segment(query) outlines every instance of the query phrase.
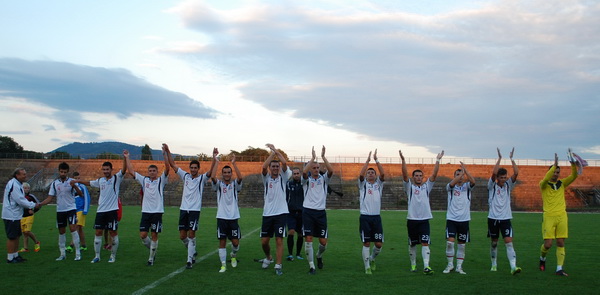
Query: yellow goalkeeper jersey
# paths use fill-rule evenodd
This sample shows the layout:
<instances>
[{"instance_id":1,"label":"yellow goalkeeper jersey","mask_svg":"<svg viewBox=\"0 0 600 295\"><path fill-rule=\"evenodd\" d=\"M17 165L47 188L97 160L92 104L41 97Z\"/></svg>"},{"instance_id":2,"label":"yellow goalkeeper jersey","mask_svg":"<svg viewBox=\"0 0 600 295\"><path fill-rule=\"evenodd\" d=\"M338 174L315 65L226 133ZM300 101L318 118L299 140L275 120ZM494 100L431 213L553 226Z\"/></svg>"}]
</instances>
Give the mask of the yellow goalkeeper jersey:
<instances>
[{"instance_id":1,"label":"yellow goalkeeper jersey","mask_svg":"<svg viewBox=\"0 0 600 295\"><path fill-rule=\"evenodd\" d=\"M571 175L556 182L550 182L556 168L556 166L552 166L548 171L542 181L540 181L540 186L543 203L543 207L544 215L549 216L557 216L566 213L565 190L577 177L577 167L573 163L571 166Z\"/></svg>"}]
</instances>

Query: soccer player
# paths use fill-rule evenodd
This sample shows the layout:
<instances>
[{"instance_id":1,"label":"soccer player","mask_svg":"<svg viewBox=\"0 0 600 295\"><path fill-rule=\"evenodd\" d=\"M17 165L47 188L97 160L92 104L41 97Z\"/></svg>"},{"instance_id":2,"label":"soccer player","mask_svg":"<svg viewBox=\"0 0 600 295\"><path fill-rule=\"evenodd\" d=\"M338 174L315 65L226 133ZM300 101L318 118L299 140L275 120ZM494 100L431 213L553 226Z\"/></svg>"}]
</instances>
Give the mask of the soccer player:
<instances>
[{"instance_id":1,"label":"soccer player","mask_svg":"<svg viewBox=\"0 0 600 295\"><path fill-rule=\"evenodd\" d=\"M217 237L219 240L219 247L218 251L221 264L219 272L226 272L226 259L227 255L226 246L227 238L231 241L232 246L231 257L231 265L233 268L237 267L237 253L239 250L239 241L241 238L241 230L238 223L240 216L238 205L238 195L242 187L242 180L243 176L236 164L235 154L233 154L231 161L233 169L227 165L222 168L222 180L216 179L218 163L213 167L211 179L212 189L217 192ZM232 179L232 170L234 170L236 175L236 179ZM216 155L213 156L216 160ZM216 153L218 156L218 149Z\"/></svg>"},{"instance_id":2,"label":"soccer player","mask_svg":"<svg viewBox=\"0 0 600 295\"><path fill-rule=\"evenodd\" d=\"M80 245L79 235L77 231L77 218L75 198L77 196L82 196L83 194L76 184L76 180L68 177L69 169L69 165L65 162L61 162L58 167L59 173L59 177L51 183L48 197L43 202L42 200L41 205L47 205L55 196L57 199L57 214L56 216L57 226L59 230L59 247L60 255L55 261L61 261L66 259L66 227L69 226L74 246L75 244L76 255L74 259L76 261L81 260Z\"/></svg>"},{"instance_id":3,"label":"soccer player","mask_svg":"<svg viewBox=\"0 0 600 295\"><path fill-rule=\"evenodd\" d=\"M380 214L381 208L381 198L383 190L383 186L385 179L385 172L377 157L377 148L373 154L379 173L378 177L374 168L367 168L371 159L371 151L362 169L358 178L360 209L360 234L363 245L362 252L362 256L366 274L371 274L376 268L375 259L380 254L384 240L384 236L382 222ZM371 253L370 243L374 241L374 246Z\"/></svg>"},{"instance_id":4,"label":"soccer player","mask_svg":"<svg viewBox=\"0 0 600 295\"><path fill-rule=\"evenodd\" d=\"M211 176L212 170L215 165L215 153L216 149L213 149L213 160L211 164L211 168L204 174L199 174L200 164L199 160L192 160L189 164L189 173L178 167L173 159L169 148L167 144L163 144L163 148L166 152L168 160L170 166L181 179L183 183L182 201L180 207L179 223L178 227L181 240L187 251L187 255L186 268L190 270L195 262L196 253L196 232L199 227L199 223L204 186Z\"/></svg>"},{"instance_id":5,"label":"soccer player","mask_svg":"<svg viewBox=\"0 0 600 295\"><path fill-rule=\"evenodd\" d=\"M322 254L326 251L328 234L327 219L325 207L326 207L327 188L330 180L333 174L333 168L325 156L326 149L324 145L322 148L321 157L328 171L322 175L319 172L319 163L316 162L316 153L313 146L311 159L308 164L304 167L303 172L302 180L305 196L303 204L303 234L305 238L305 250L309 264L309 274L316 274L314 260L313 241L313 237L319 238L319 247L317 253L317 268L323 269L323 261Z\"/></svg>"},{"instance_id":6,"label":"soccer player","mask_svg":"<svg viewBox=\"0 0 600 295\"><path fill-rule=\"evenodd\" d=\"M275 236L276 242L276 263L274 268L277 275L282 275L283 239L286 234L285 230L288 212L286 201L286 183L291 175L291 171L288 169L286 160L280 152L271 144L266 145L271 150L270 154L262 166L262 171L264 190L264 204L261 231L261 246L266 256L262 261L262 268L265 269L272 263L273 259L271 255L270 241L271 237ZM276 155L279 160L273 160Z\"/></svg>"},{"instance_id":7,"label":"soccer player","mask_svg":"<svg viewBox=\"0 0 600 295\"><path fill-rule=\"evenodd\" d=\"M19 263L27 261L18 254L19 239L22 234L21 230L20 221L23 215L23 210L26 208L30 209L32 214L34 208L39 209L41 205L27 200L24 196L25 195L22 184L27 178L26 170L22 168L18 168L13 171L12 178L6 183L3 199L2 214L2 218L5 226L5 230L7 238L7 263Z\"/></svg>"},{"instance_id":8,"label":"soccer player","mask_svg":"<svg viewBox=\"0 0 600 295\"><path fill-rule=\"evenodd\" d=\"M294 237L297 233L298 237L296 243L296 258L300 260L304 259L301 255L303 242L302 227L303 225L302 220L302 216L304 196L303 186L301 180L302 173L301 173L300 168L294 167L292 170L292 178L287 183L287 193L286 198L289 214L287 220L288 235L287 240L288 255L287 260L292 262L294 259L293 251L294 245Z\"/></svg>"},{"instance_id":9,"label":"soccer player","mask_svg":"<svg viewBox=\"0 0 600 295\"><path fill-rule=\"evenodd\" d=\"M153 266L158 245L158 235L162 230L163 223L162 219L164 211L164 188L168 181L169 167L169 161L167 158L167 154L163 146L164 169L160 176L158 176L158 167L155 165L149 165L148 170L148 176L143 176L135 171L131 163L128 150L124 152L125 160L128 167L128 171L142 187L144 191L142 199L142 215L140 223L140 237L144 246L149 249L149 257L147 263L148 266ZM151 240L148 236L149 231L151 234Z\"/></svg>"},{"instance_id":10,"label":"soccer player","mask_svg":"<svg viewBox=\"0 0 600 295\"><path fill-rule=\"evenodd\" d=\"M409 240L409 255L411 263L411 271L416 273L416 245L421 243L422 247L421 249L424 266L423 273L427 275L433 274L434 272L429 265L430 257L430 228L429 219L433 218L431 212L429 196L433 187L439 168L440 161L444 154L443 150L437 156L433 172L426 182L423 182L423 171L417 169L412 172L412 178L409 179L405 159L400 149L399 153L402 163L402 173L404 184L404 189L408 198L408 207L407 224Z\"/></svg>"},{"instance_id":11,"label":"soccer player","mask_svg":"<svg viewBox=\"0 0 600 295\"><path fill-rule=\"evenodd\" d=\"M76 184L82 192L84 196L77 196L75 199L76 205L77 223L76 225L80 240L80 249L86 251L87 249L85 238L84 229L86 222L86 217L88 213L91 201L91 197L88 190L86 186L81 183ZM79 180L80 176L79 172L73 172L73 179ZM72 252L74 244L72 242L71 245L66 248L67 252Z\"/></svg>"},{"instance_id":12,"label":"soccer player","mask_svg":"<svg viewBox=\"0 0 600 295\"><path fill-rule=\"evenodd\" d=\"M470 241L469 223L470 219L470 207L472 195L472 190L475 185L475 180L468 171L463 162L460 162L461 168L454 171L454 179L445 186L448 194L448 199L446 229L446 254L448 262L447 266L442 273L447 274L454 270L455 242L458 238L456 257L456 271L460 274L466 274L462 267L465 256L466 243Z\"/></svg>"},{"instance_id":13,"label":"soccer player","mask_svg":"<svg viewBox=\"0 0 600 295\"><path fill-rule=\"evenodd\" d=\"M556 238L556 252L557 262L556 275L563 276L569 275L562 269L565 257L565 240L568 236L568 220L566 210L565 196L564 194L565 190L578 176L577 165L571 161L571 173L567 178L559 179L560 173L560 168L558 165L558 156L556 153L554 163L540 182L540 188L542 193L543 207L543 218L542 229L544 242L540 249L541 253L540 258L540 270L545 272L545 267L546 257L553 243Z\"/></svg>"},{"instance_id":14,"label":"soccer player","mask_svg":"<svg viewBox=\"0 0 600 295\"><path fill-rule=\"evenodd\" d=\"M509 155L512 164L513 172L512 176L508 178L508 171L504 168L500 168L500 164L502 156L498 147L498 158L491 177L488 182L487 188L488 188L489 211L488 218L488 235L491 239L491 244L490 253L492 262L491 271L497 271L497 246L500 233L501 233L505 243L507 255L511 269L511 274L514 275L521 272L521 268L516 265L516 254L513 244L513 231L511 223L512 216L510 200L511 198L511 193L514 188L517 178L519 170L513 158L514 152L514 147Z\"/></svg>"},{"instance_id":15,"label":"soccer player","mask_svg":"<svg viewBox=\"0 0 600 295\"><path fill-rule=\"evenodd\" d=\"M94 244L95 257L90 263L97 263L101 261L100 253L102 246L102 238L104 230L108 230L111 237L112 237L111 254L108 262L113 264L116 260L116 256L119 244L118 230L119 216L118 218L119 204L119 192L122 181L127 169L126 159L124 156L123 164L123 168L115 174L112 173L113 167L111 162L103 162L102 169L103 177L90 181L77 180L78 183L94 187L99 188L99 197L97 211L94 224L95 233Z\"/></svg>"},{"instance_id":16,"label":"soccer player","mask_svg":"<svg viewBox=\"0 0 600 295\"><path fill-rule=\"evenodd\" d=\"M26 207L23 211L23 217L20 222L23 236L23 248L18 251L20 253L29 252L28 241L30 237L34 243L34 251L39 252L41 248L41 244L32 231L32 227L34 222L34 214L30 214L30 209ZM41 202L32 194L30 194L30 185L26 182L22 184L25 196L28 201L36 203L36 204Z\"/></svg>"}]
</instances>

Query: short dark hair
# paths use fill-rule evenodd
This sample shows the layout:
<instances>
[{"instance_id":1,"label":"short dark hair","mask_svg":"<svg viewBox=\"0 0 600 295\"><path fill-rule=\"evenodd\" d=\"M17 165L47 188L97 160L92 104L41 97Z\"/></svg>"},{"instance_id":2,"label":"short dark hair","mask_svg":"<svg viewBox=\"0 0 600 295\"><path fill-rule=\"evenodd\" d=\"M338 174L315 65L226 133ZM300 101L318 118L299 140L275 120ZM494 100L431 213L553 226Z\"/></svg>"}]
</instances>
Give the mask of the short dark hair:
<instances>
[{"instance_id":1,"label":"short dark hair","mask_svg":"<svg viewBox=\"0 0 600 295\"><path fill-rule=\"evenodd\" d=\"M497 176L501 176L509 174L508 173L508 171L504 168L499 168L498 173L497 171Z\"/></svg>"},{"instance_id":2,"label":"short dark hair","mask_svg":"<svg viewBox=\"0 0 600 295\"><path fill-rule=\"evenodd\" d=\"M80 173L76 171L75 172L74 171L72 175L75 177L80 175Z\"/></svg>"},{"instance_id":3,"label":"short dark hair","mask_svg":"<svg viewBox=\"0 0 600 295\"><path fill-rule=\"evenodd\" d=\"M102 165L102 167L105 167L106 166L110 168L111 170L113 167L111 162L104 162Z\"/></svg>"},{"instance_id":4,"label":"short dark hair","mask_svg":"<svg viewBox=\"0 0 600 295\"><path fill-rule=\"evenodd\" d=\"M152 164L153 165L149 165L148 168L149 169L153 168L157 170L158 170L158 167L156 165Z\"/></svg>"},{"instance_id":5,"label":"short dark hair","mask_svg":"<svg viewBox=\"0 0 600 295\"><path fill-rule=\"evenodd\" d=\"M458 172L462 172L462 169L458 168L460 169L456 169L454 173Z\"/></svg>"},{"instance_id":6,"label":"short dark hair","mask_svg":"<svg viewBox=\"0 0 600 295\"><path fill-rule=\"evenodd\" d=\"M280 161L278 160L272 160L269 165L270 166L274 163L278 163L279 165Z\"/></svg>"},{"instance_id":7,"label":"short dark hair","mask_svg":"<svg viewBox=\"0 0 600 295\"><path fill-rule=\"evenodd\" d=\"M231 169L232 171L232 169L229 165L225 165L222 169L222 173L225 169Z\"/></svg>"},{"instance_id":8,"label":"short dark hair","mask_svg":"<svg viewBox=\"0 0 600 295\"><path fill-rule=\"evenodd\" d=\"M59 170L67 170L68 172L69 168L69 165L65 162L61 162L58 167Z\"/></svg>"},{"instance_id":9,"label":"short dark hair","mask_svg":"<svg viewBox=\"0 0 600 295\"><path fill-rule=\"evenodd\" d=\"M13 178L16 178L17 174L19 174L22 172L20 171L25 171L25 169L21 167L16 168L13 172L12 175Z\"/></svg>"},{"instance_id":10,"label":"short dark hair","mask_svg":"<svg viewBox=\"0 0 600 295\"><path fill-rule=\"evenodd\" d=\"M200 166L200 162L197 160L192 160L191 162L190 160L189 166L194 165L192 164L197 164L199 168Z\"/></svg>"},{"instance_id":11,"label":"short dark hair","mask_svg":"<svg viewBox=\"0 0 600 295\"><path fill-rule=\"evenodd\" d=\"M416 175L414 174L418 172L424 173L423 172L423 171L419 169L417 169L412 172L412 176Z\"/></svg>"},{"instance_id":12,"label":"short dark hair","mask_svg":"<svg viewBox=\"0 0 600 295\"><path fill-rule=\"evenodd\" d=\"M367 171L371 170L375 171L376 174L376 172L374 168L371 167L367 169Z\"/></svg>"},{"instance_id":13,"label":"short dark hair","mask_svg":"<svg viewBox=\"0 0 600 295\"><path fill-rule=\"evenodd\" d=\"M552 166L549 166L548 170L549 170L555 165L550 165ZM560 169L560 166L556 166L556 169Z\"/></svg>"}]
</instances>

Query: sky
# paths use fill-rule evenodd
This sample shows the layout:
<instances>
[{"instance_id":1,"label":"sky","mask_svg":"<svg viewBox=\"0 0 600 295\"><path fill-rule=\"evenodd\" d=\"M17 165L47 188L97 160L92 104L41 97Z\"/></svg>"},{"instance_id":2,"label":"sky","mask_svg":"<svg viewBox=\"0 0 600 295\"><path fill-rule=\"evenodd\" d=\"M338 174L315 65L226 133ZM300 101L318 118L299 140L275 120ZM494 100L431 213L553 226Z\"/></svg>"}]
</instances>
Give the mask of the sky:
<instances>
[{"instance_id":1,"label":"sky","mask_svg":"<svg viewBox=\"0 0 600 295\"><path fill-rule=\"evenodd\" d=\"M27 150L48 152L71 142L121 141L137 145L149 144L155 150L165 141L173 152L186 155L209 154L215 146L223 153L272 143L291 156L309 156L313 147L326 146L328 157L364 157L377 148L379 157L397 158L399 149L408 157L431 158L444 149L446 158L495 158L499 147L505 158L514 146L516 159L553 159L555 151L563 159L568 146L587 159L600 159L600 2L568 0L394 1L337 0L267 1L22 1L0 2L0 135L12 137Z\"/></svg>"}]
</instances>

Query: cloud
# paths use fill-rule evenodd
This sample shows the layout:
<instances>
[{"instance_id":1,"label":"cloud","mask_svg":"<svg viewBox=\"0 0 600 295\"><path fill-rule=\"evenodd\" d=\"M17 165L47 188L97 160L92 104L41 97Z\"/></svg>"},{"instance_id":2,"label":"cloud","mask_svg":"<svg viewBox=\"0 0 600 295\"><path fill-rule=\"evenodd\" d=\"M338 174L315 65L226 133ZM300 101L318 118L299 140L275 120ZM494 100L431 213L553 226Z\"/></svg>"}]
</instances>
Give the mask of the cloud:
<instances>
[{"instance_id":1,"label":"cloud","mask_svg":"<svg viewBox=\"0 0 600 295\"><path fill-rule=\"evenodd\" d=\"M44 131L52 131L57 129L52 125L49 125L45 124L41 126L44 128Z\"/></svg>"},{"instance_id":2,"label":"cloud","mask_svg":"<svg viewBox=\"0 0 600 295\"><path fill-rule=\"evenodd\" d=\"M0 135L21 135L30 134L33 132L26 130L0 130Z\"/></svg>"},{"instance_id":3,"label":"cloud","mask_svg":"<svg viewBox=\"0 0 600 295\"><path fill-rule=\"evenodd\" d=\"M444 148L451 155L494 158L496 146L506 150L516 145L516 156L535 158L548 156L569 146L587 150L597 145L600 104L600 29L600 5L585 1L499 1L473 8L428 15L419 15L398 10L379 9L375 3L368 10L320 9L307 5L264 4L230 10L219 10L197 2L186 2L172 11L179 14L185 26L202 34L202 41L190 40L164 50L193 63L207 64L227 73L230 79L243 82L239 89L245 98L271 109L314 121L322 120L373 138L429 147L435 151Z\"/></svg>"},{"instance_id":4,"label":"cloud","mask_svg":"<svg viewBox=\"0 0 600 295\"><path fill-rule=\"evenodd\" d=\"M64 62L44 61L29 61L13 58L0 58L0 95L24 98L28 101L46 104L62 111L106 113L112 113L124 118L136 114L145 114L171 116L180 116L198 118L214 118L217 112L184 94L168 90L152 84L123 69L111 69L79 65Z\"/></svg>"}]
</instances>

